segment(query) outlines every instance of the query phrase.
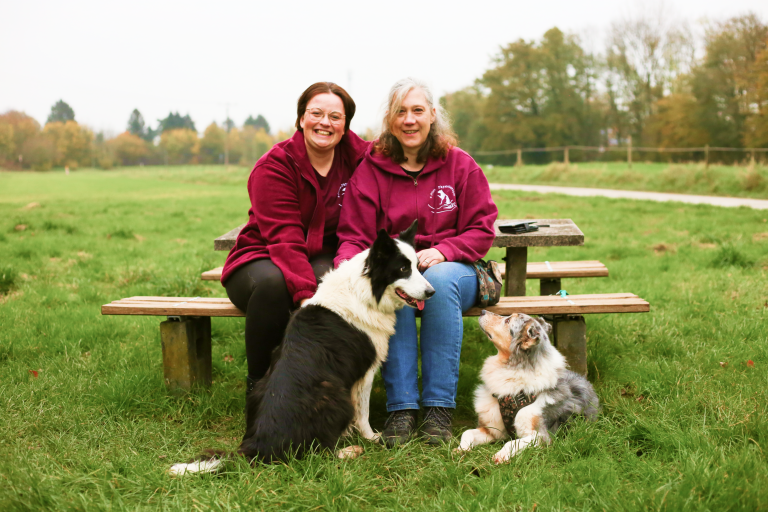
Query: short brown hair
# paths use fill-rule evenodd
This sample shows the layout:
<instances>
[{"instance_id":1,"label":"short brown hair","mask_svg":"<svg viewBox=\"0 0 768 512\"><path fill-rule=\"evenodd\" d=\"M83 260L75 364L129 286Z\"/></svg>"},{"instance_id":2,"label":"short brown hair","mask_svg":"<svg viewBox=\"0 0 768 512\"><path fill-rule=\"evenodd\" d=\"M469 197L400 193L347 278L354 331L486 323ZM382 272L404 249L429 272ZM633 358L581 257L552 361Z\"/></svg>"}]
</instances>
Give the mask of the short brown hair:
<instances>
[{"instance_id":1,"label":"short brown hair","mask_svg":"<svg viewBox=\"0 0 768 512\"><path fill-rule=\"evenodd\" d=\"M417 88L423 91L427 100L429 108L435 110L436 119L432 124L426 140L417 155L417 163L425 163L428 157L439 158L445 157L453 146L457 145L456 137L451 128L447 113L439 103L434 101L432 91L425 82L410 77L396 82L389 93L381 130L378 139L374 144L374 151L392 158L394 162L399 164L406 161L403 149L399 141L391 132L391 125L398 115L400 107L406 96L410 91Z\"/></svg>"},{"instance_id":2,"label":"short brown hair","mask_svg":"<svg viewBox=\"0 0 768 512\"><path fill-rule=\"evenodd\" d=\"M301 119L305 112L308 104L312 98L319 94L330 93L336 95L341 99L344 106L345 124L345 132L349 130L351 122L354 116L356 108L355 103L349 94L340 86L332 82L317 82L306 89L298 99L297 108L297 118L295 126L297 130L303 132L300 123Z\"/></svg>"}]
</instances>

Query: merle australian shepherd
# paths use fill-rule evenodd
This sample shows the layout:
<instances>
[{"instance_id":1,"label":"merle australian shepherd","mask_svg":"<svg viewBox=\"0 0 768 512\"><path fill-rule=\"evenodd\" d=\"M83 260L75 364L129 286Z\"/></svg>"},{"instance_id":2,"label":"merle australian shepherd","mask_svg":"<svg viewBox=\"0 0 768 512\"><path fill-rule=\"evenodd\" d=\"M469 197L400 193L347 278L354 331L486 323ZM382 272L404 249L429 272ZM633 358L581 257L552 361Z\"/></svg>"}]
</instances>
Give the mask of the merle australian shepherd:
<instances>
[{"instance_id":1,"label":"merle australian shepherd","mask_svg":"<svg viewBox=\"0 0 768 512\"><path fill-rule=\"evenodd\" d=\"M246 415L247 430L237 453L252 461L270 462L287 460L292 456L300 457L312 448L334 449L342 435L356 429L367 439L376 440L378 435L371 429L368 419L370 391L375 373L387 356L389 338L394 332L396 311L406 305L422 310L425 300L434 294L434 290L417 269L418 260L413 246L417 223L415 222L395 240L382 229L371 248L355 256L324 276L315 295L292 316L281 344L274 355L271 367L247 398ZM173 475L216 472L226 457L209 455L191 463L173 465L169 472ZM362 448L353 445L339 452L338 457L353 457L362 453Z\"/></svg>"},{"instance_id":2,"label":"merle australian shepherd","mask_svg":"<svg viewBox=\"0 0 768 512\"><path fill-rule=\"evenodd\" d=\"M592 386L585 377L567 369L566 359L551 344L548 335L552 328L543 318L534 318L524 314L513 314L506 317L483 311L479 319L480 327L499 352L487 358L480 373L482 383L476 388L474 404L479 423L478 428L464 431L457 452L467 451L478 445L512 438L493 457L495 464L506 462L527 447L540 444L549 445L552 441L552 434L573 415L583 415L594 422L599 410L599 400Z\"/></svg>"}]
</instances>

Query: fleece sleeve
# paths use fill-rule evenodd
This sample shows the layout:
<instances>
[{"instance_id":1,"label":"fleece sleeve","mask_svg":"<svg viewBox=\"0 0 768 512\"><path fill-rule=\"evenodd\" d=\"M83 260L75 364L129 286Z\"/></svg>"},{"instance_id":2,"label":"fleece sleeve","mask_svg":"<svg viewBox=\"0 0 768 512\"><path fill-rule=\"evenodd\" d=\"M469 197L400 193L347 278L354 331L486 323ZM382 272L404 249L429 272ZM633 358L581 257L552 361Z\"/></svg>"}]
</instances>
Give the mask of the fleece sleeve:
<instances>
[{"instance_id":1,"label":"fleece sleeve","mask_svg":"<svg viewBox=\"0 0 768 512\"><path fill-rule=\"evenodd\" d=\"M299 196L295 179L290 171L274 164L265 164L252 173L248 184L253 213L261 234L265 239L271 260L283 273L289 293L295 303L313 296L317 288L317 282L309 258L299 205Z\"/></svg>"},{"instance_id":2,"label":"fleece sleeve","mask_svg":"<svg viewBox=\"0 0 768 512\"><path fill-rule=\"evenodd\" d=\"M349 183L344 195L337 232L339 240L339 247L333 264L337 268L341 262L348 260L371 246L376 237L378 206L378 188L371 186L361 187L362 183L375 184L375 180L369 178L370 169L363 163L356 171Z\"/></svg>"},{"instance_id":3,"label":"fleece sleeve","mask_svg":"<svg viewBox=\"0 0 768 512\"><path fill-rule=\"evenodd\" d=\"M459 213L457 229L458 235L444 239L434 247L445 256L447 261L457 261L472 262L484 257L491 248L495 236L494 223L498 215L498 210L492 199L489 186L484 174L478 167L470 172L457 200L459 208Z\"/></svg>"}]
</instances>

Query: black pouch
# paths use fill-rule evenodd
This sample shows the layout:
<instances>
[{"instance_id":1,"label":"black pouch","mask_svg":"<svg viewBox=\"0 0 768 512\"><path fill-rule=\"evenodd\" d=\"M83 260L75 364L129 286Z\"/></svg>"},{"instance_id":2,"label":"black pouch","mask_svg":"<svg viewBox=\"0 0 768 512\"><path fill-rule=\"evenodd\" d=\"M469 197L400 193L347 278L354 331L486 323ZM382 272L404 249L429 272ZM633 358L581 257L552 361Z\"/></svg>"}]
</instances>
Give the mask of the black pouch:
<instances>
[{"instance_id":1,"label":"black pouch","mask_svg":"<svg viewBox=\"0 0 768 512\"><path fill-rule=\"evenodd\" d=\"M497 262L493 261L477 260L473 264L478 280L478 294L476 302L476 307L485 307L492 306L498 303L500 299L502 286L500 273Z\"/></svg>"}]
</instances>

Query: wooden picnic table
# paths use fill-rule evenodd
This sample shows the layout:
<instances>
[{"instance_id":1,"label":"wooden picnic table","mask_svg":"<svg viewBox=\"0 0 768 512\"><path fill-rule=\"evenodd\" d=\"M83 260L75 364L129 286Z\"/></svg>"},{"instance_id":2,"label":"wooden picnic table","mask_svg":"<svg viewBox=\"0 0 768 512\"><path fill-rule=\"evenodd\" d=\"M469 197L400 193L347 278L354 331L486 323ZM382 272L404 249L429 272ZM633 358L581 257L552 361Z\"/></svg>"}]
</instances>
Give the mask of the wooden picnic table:
<instances>
[{"instance_id":1,"label":"wooden picnic table","mask_svg":"<svg viewBox=\"0 0 768 512\"><path fill-rule=\"evenodd\" d=\"M584 235L571 219L498 219L495 224L496 234L493 247L506 248L505 291L505 296L526 296L526 280L528 247L572 246L584 244ZM499 231L498 224L509 222L536 222L540 225L547 225L551 227L541 227L535 232L520 234L504 234ZM243 224L214 240L214 249L218 251L228 251L232 249L241 230L246 225ZM542 278L542 295L556 293L559 289L560 279L553 279L550 287L547 280Z\"/></svg>"}]
</instances>

